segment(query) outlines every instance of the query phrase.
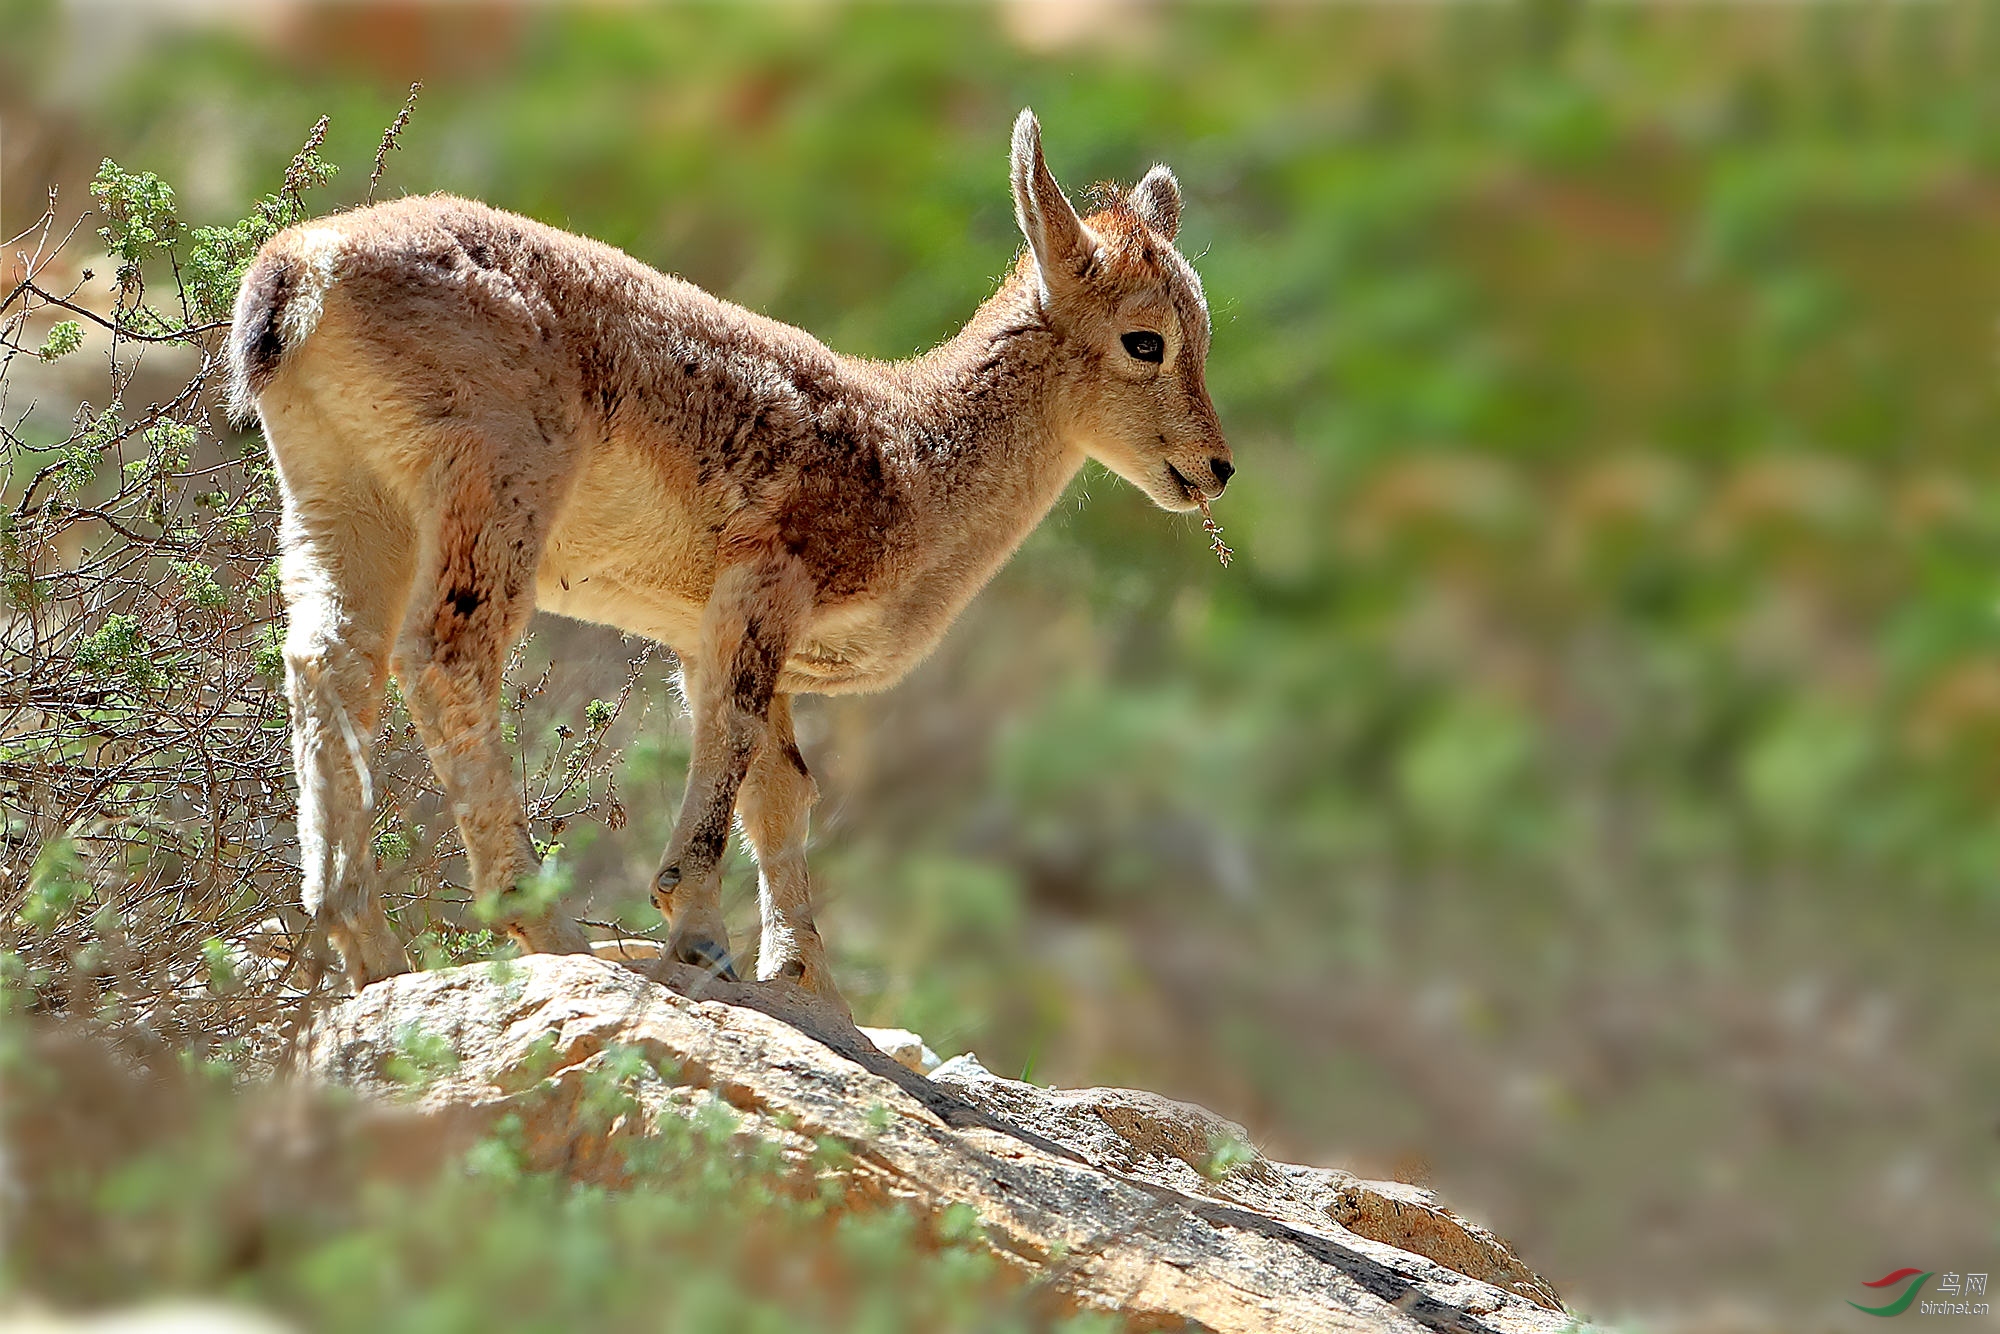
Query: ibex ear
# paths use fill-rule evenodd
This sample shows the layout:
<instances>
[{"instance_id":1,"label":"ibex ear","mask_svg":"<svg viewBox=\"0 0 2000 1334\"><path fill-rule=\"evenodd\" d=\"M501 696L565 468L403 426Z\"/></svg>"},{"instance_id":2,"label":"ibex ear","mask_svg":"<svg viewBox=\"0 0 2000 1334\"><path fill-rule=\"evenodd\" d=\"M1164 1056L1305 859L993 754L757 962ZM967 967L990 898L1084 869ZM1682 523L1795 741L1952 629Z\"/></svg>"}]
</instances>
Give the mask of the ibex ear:
<instances>
[{"instance_id":1,"label":"ibex ear","mask_svg":"<svg viewBox=\"0 0 2000 1334\"><path fill-rule=\"evenodd\" d=\"M1011 179L1018 224L1033 253L1038 268L1044 293L1076 281L1095 252L1095 241L1062 192L1045 161L1041 145L1039 125L1031 110L1025 108L1016 120L1012 137Z\"/></svg>"},{"instance_id":2,"label":"ibex ear","mask_svg":"<svg viewBox=\"0 0 2000 1334\"><path fill-rule=\"evenodd\" d=\"M1170 243L1175 239L1182 205L1181 195L1177 180L1169 168L1162 164L1154 166L1131 191L1130 201L1142 220Z\"/></svg>"}]
</instances>

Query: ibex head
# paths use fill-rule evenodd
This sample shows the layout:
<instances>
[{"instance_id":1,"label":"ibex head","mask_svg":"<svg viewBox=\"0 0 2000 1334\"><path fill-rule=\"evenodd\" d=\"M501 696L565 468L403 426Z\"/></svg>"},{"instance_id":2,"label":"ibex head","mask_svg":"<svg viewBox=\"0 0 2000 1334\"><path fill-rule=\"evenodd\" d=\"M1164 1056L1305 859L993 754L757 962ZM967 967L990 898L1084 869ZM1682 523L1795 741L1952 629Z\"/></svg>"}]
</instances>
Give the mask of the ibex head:
<instances>
[{"instance_id":1,"label":"ibex head","mask_svg":"<svg viewBox=\"0 0 2000 1334\"><path fill-rule=\"evenodd\" d=\"M1012 144L1012 184L1018 222L1030 248L1021 263L1031 269L1044 318L1063 346L1058 378L1064 423L1086 453L1143 490L1162 508L1183 512L1220 493L1235 469L1204 379L1211 323L1199 276L1173 246L1182 206L1178 184L1166 166L1156 166L1129 192L1112 192L1090 216L1079 219L1044 160L1036 117L1025 109L1015 123Z\"/></svg>"}]
</instances>

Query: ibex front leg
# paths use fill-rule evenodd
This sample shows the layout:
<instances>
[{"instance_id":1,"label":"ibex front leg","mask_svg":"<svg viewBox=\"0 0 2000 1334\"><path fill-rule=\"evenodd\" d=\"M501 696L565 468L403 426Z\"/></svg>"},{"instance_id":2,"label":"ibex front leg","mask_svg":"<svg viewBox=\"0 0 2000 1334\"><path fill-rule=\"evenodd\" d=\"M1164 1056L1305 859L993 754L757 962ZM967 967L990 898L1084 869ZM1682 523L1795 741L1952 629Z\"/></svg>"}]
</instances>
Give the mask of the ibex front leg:
<instances>
[{"instance_id":1,"label":"ibex front leg","mask_svg":"<svg viewBox=\"0 0 2000 1334\"><path fill-rule=\"evenodd\" d=\"M789 695L780 694L772 702L766 739L754 758L737 803L742 827L759 864L762 932L757 971L760 980L788 979L842 1007L813 915L805 849L809 813L819 793L793 735Z\"/></svg>"},{"instance_id":2,"label":"ibex front leg","mask_svg":"<svg viewBox=\"0 0 2000 1334\"><path fill-rule=\"evenodd\" d=\"M671 924L669 956L735 978L720 904L720 871L742 782L769 729L769 711L790 645L811 603L811 582L796 560L786 555L727 564L719 576L704 614L699 645L682 659L694 731L693 755L682 809L655 881L654 900Z\"/></svg>"}]
</instances>

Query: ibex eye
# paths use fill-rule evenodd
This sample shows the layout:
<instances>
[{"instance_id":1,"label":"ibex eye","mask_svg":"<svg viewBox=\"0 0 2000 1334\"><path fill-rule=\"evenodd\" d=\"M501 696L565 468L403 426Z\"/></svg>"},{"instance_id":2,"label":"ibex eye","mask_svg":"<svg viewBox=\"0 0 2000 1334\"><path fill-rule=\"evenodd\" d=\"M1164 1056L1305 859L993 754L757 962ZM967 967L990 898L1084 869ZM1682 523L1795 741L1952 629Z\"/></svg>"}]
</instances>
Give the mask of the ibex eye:
<instances>
[{"instance_id":1,"label":"ibex eye","mask_svg":"<svg viewBox=\"0 0 2000 1334\"><path fill-rule=\"evenodd\" d=\"M1152 363L1162 362L1164 353L1164 340L1159 334L1147 331L1138 331L1123 335L1121 341L1128 354L1139 360Z\"/></svg>"}]
</instances>

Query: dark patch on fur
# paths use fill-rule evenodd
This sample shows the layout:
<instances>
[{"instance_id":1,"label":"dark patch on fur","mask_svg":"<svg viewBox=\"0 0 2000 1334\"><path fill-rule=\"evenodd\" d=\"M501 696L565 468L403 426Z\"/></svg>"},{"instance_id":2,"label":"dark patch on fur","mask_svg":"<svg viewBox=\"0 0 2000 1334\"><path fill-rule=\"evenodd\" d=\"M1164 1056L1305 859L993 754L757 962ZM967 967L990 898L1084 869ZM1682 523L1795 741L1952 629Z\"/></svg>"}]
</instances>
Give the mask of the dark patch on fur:
<instances>
[{"instance_id":1,"label":"dark patch on fur","mask_svg":"<svg viewBox=\"0 0 2000 1334\"><path fill-rule=\"evenodd\" d=\"M745 635L735 655L732 676L732 702L737 709L762 717L769 707L783 660L783 653L753 626Z\"/></svg>"},{"instance_id":2,"label":"dark patch on fur","mask_svg":"<svg viewBox=\"0 0 2000 1334\"><path fill-rule=\"evenodd\" d=\"M444 386L438 389L424 391L414 396L412 405L420 416L427 420L442 422L451 420L461 415L456 383L447 382Z\"/></svg>"},{"instance_id":3,"label":"dark patch on fur","mask_svg":"<svg viewBox=\"0 0 2000 1334\"><path fill-rule=\"evenodd\" d=\"M595 401L601 413L607 420L614 416L623 399L623 389L619 380L620 368L616 351L608 341L586 340L580 350L578 366L580 389L584 396Z\"/></svg>"},{"instance_id":4,"label":"dark patch on fur","mask_svg":"<svg viewBox=\"0 0 2000 1334\"><path fill-rule=\"evenodd\" d=\"M453 589L448 598L452 608L460 617L470 619L478 610L482 602L481 596L476 590L461 587Z\"/></svg>"},{"instance_id":5,"label":"dark patch on fur","mask_svg":"<svg viewBox=\"0 0 2000 1334\"><path fill-rule=\"evenodd\" d=\"M810 776L809 769L800 749L795 742L788 741L784 748L784 754L801 776Z\"/></svg>"},{"instance_id":6,"label":"dark patch on fur","mask_svg":"<svg viewBox=\"0 0 2000 1334\"><path fill-rule=\"evenodd\" d=\"M729 805L718 808L712 807L704 812L701 820L689 837L683 862L700 867L712 867L719 861L725 849L733 815Z\"/></svg>"},{"instance_id":7,"label":"dark patch on fur","mask_svg":"<svg viewBox=\"0 0 2000 1334\"><path fill-rule=\"evenodd\" d=\"M871 434L839 413L817 426L822 448L814 452L825 462L801 474L792 494L774 516L780 544L804 563L823 596L836 599L855 595L870 585L885 555L884 535L894 531L903 516L904 502L887 473L879 446ZM825 522L825 515L840 514L843 520L836 524Z\"/></svg>"}]
</instances>

